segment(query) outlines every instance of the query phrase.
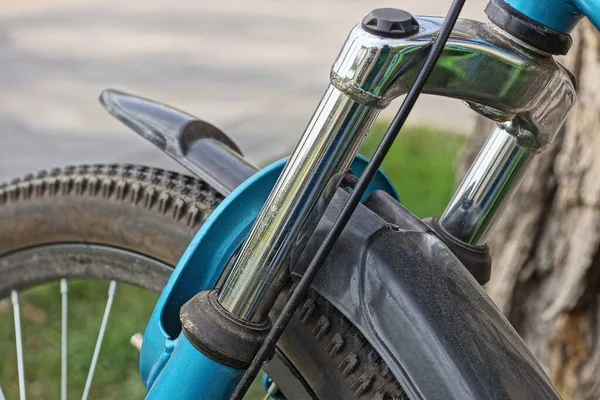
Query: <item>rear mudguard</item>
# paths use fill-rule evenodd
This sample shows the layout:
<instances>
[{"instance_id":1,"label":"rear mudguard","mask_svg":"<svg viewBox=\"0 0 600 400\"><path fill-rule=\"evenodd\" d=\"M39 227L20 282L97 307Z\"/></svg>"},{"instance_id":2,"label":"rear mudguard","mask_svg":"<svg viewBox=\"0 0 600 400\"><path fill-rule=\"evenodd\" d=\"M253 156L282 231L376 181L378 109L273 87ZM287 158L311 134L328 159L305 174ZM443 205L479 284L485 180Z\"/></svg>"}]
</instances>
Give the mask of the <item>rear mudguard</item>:
<instances>
[{"instance_id":1,"label":"rear mudguard","mask_svg":"<svg viewBox=\"0 0 600 400\"><path fill-rule=\"evenodd\" d=\"M313 284L314 289L347 317L373 346L412 399L544 399L559 398L544 372L510 324L467 270L427 225L415 217L384 191L378 189L358 207ZM212 181L219 181L219 174L223 173L222 193L227 194L254 171L227 137L210 125L163 105L116 92L105 92L101 100L115 116L197 174ZM243 214L248 227L259 210L276 178L271 172L281 171L281 163L267 168L246 181L223 202L186 251L158 303L149 326L158 328L162 307L168 308L169 290L178 290L178 279L186 273L183 269L197 267L195 245L210 240L200 235L209 235L212 228L218 236L210 244L215 252L232 252L242 236L219 230L225 223L240 221L236 213L227 211L241 202L246 205ZM297 276L301 275L346 201L348 194L339 189L292 272ZM153 347L161 355L163 337L169 337L168 332L150 334L147 328L143 348L152 360L148 365L155 366ZM189 293L177 292L179 305L197 291L207 289L189 287ZM186 133L194 123L202 128L186 139ZM394 193L385 180L379 177L380 188ZM218 157L203 157L211 147L216 149ZM176 317L171 324L178 324L177 311L173 311L164 318ZM219 271L214 271L210 285L214 284ZM212 146L217 142L233 151L223 151L223 146ZM255 196L237 202L239 196ZM160 324L163 331L168 323Z\"/></svg>"}]
</instances>

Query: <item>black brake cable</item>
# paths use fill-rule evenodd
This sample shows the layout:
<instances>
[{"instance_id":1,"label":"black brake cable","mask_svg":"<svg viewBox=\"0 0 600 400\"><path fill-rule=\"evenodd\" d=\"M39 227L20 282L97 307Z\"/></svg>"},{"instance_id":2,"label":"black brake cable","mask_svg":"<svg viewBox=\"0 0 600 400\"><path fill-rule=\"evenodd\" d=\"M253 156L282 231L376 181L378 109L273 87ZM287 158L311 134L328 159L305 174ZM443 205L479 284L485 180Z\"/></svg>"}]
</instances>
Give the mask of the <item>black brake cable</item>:
<instances>
[{"instance_id":1,"label":"black brake cable","mask_svg":"<svg viewBox=\"0 0 600 400\"><path fill-rule=\"evenodd\" d=\"M295 311L305 296L314 278L329 254L352 215L394 141L398 135L438 60L451 33L466 0L454 0L436 38L430 44L430 50L422 68L384 136L335 222L297 285L251 364L246 371L231 397L231 400L241 400L256 377L263 364L273 352L277 342Z\"/></svg>"}]
</instances>

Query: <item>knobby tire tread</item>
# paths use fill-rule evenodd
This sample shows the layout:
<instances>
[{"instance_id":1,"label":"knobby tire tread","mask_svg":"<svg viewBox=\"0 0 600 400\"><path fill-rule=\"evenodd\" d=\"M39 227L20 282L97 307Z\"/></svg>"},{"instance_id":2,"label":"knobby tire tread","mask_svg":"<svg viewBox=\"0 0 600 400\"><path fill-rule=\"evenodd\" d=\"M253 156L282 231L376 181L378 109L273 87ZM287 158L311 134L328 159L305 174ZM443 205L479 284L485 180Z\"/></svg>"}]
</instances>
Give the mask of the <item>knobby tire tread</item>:
<instances>
[{"instance_id":1,"label":"knobby tire tread","mask_svg":"<svg viewBox=\"0 0 600 400\"><path fill-rule=\"evenodd\" d=\"M161 260L173 266L197 230L223 199L222 195L200 179L156 168L126 164L96 164L64 167L43 171L0 185L0 220L5 234L0 233L0 256L22 249L50 243L78 242L118 246ZM281 340L279 347L295 366L318 396L323 399L368 399L379 400L406 399L406 395L382 359L356 328L334 307L312 289L304 302L292 319ZM137 220L153 218L156 226L165 228L164 232L148 232L147 224L135 225L133 234L122 235L120 243L113 238L115 231L123 231L123 226ZM290 292L289 286L280 296L273 312L277 312ZM87 228L88 223L102 225L108 232ZM148 242L147 237L155 237L162 234L163 238ZM165 242L161 245L151 246L156 242ZM111 221L98 221L100 217Z\"/></svg>"}]
</instances>

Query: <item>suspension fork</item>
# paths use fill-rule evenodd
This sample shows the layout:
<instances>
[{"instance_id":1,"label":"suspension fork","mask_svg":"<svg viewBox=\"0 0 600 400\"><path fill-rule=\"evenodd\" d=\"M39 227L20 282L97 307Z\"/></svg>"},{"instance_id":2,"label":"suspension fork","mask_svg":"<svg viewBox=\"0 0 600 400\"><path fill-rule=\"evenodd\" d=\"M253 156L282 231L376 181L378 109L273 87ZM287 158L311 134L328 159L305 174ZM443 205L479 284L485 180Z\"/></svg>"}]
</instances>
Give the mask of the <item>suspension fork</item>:
<instances>
[{"instance_id":1,"label":"suspension fork","mask_svg":"<svg viewBox=\"0 0 600 400\"><path fill-rule=\"evenodd\" d=\"M233 262L232 270L219 291L200 292L183 306L180 315L182 334L176 343L170 342L150 373L150 398L168 397L174 389L185 390L178 398L196 398L198 391L210 385L215 373L227 378L213 384L207 398L222 398L229 394L256 353L270 328L267 315L287 276L288 267L300 252L334 193L358 148L379 112L394 98L406 93L421 67L429 45L438 32L442 22L439 18L409 18L403 13L403 32L385 31L386 27L395 29L397 24L379 24L370 16L352 30L331 71L331 83L284 170L269 196ZM568 73L547 55L524 45L490 24L460 19L423 91L427 93L458 98L466 101L477 112L498 121L508 121L497 130L481 152L488 155L475 165L442 219L443 225L455 237L468 243L480 243L535 153L548 144L563 122L575 99L574 87ZM198 376L210 371L210 376L182 383L174 378L193 359L193 375Z\"/></svg>"},{"instance_id":2,"label":"suspension fork","mask_svg":"<svg viewBox=\"0 0 600 400\"><path fill-rule=\"evenodd\" d=\"M394 98L405 93L423 61L425 42L431 40L430 23L439 28L440 20L402 17L407 37L391 39L389 32L379 31L371 13L352 31L332 69L331 84L275 187L271 193L218 296L218 302L233 315L242 319L255 322L263 320L270 309L285 279L291 251L299 253L339 184L345 171L376 116ZM463 99L476 111L485 116L506 121L496 127L441 218L441 225L454 237L468 244L482 244L501 210L520 182L524 172L540 150L552 140L575 100L575 91L570 75L548 55L522 43L490 24L486 25L461 19L456 27L456 37L451 39L424 91ZM477 44L469 43L468 38L459 38L461 34L480 38ZM501 59L501 53L511 51L513 60ZM503 79L509 76L519 76L510 83ZM478 48L482 38L488 47ZM486 70L474 69L485 64Z\"/></svg>"},{"instance_id":3,"label":"suspension fork","mask_svg":"<svg viewBox=\"0 0 600 400\"><path fill-rule=\"evenodd\" d=\"M276 184L240 252L231 273L220 290L218 297L219 303L235 317L254 322L262 321L267 315L287 276L288 266L293 261L292 250L298 256L340 183L356 154L361 142L381 110L357 102L330 84L300 142L292 154L280 178Z\"/></svg>"}]
</instances>

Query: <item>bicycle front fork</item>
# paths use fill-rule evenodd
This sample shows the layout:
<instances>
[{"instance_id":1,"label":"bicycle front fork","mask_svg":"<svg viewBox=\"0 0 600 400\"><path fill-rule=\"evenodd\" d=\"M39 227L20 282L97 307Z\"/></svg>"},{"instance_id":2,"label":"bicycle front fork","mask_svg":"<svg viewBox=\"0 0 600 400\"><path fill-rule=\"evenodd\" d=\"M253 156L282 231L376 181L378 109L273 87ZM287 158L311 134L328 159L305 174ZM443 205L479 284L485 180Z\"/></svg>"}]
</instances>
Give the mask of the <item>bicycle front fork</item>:
<instances>
[{"instance_id":1,"label":"bicycle front fork","mask_svg":"<svg viewBox=\"0 0 600 400\"><path fill-rule=\"evenodd\" d=\"M225 398L229 396L269 331L268 313L287 278L289 267L299 256L378 114L394 98L406 93L421 67L432 40L438 33L442 20L438 18L416 18L404 34L388 31L393 24L374 24L372 14L352 30L331 70L331 83L312 118L233 261L233 267L219 290L198 293L182 307L180 315L182 332L177 343L164 352L164 359L157 362L154 380L148 398L161 399L175 389L185 391L178 398ZM574 90L567 73L550 58L525 46L494 26L473 21L460 20L425 88L424 93L448 96L466 100L478 113L506 122L495 129L440 220L441 225L450 235L469 244L481 244L537 151L548 143L559 128L574 101ZM184 379L177 374L188 368L197 379Z\"/></svg>"}]
</instances>

